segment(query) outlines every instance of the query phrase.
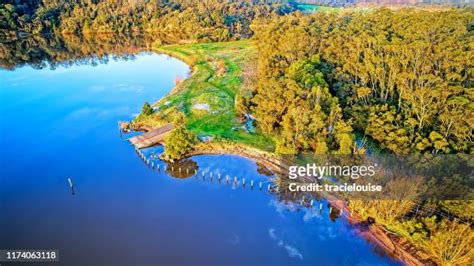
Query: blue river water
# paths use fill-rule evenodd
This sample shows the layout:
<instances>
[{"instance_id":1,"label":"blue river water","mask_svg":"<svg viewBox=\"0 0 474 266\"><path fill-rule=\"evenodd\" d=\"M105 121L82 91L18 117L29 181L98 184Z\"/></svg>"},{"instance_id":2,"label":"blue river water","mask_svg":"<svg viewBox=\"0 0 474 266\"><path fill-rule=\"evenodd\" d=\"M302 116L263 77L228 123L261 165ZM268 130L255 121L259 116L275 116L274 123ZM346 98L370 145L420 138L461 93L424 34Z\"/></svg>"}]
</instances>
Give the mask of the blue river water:
<instances>
[{"instance_id":1,"label":"blue river water","mask_svg":"<svg viewBox=\"0 0 474 266\"><path fill-rule=\"evenodd\" d=\"M80 64L64 67L37 69L27 65L11 70L0 69L0 234L0 249L59 249L61 261L50 265L351 265L399 265L397 262L357 235L357 231L342 218L330 218L327 204L322 210L305 208L295 203L286 202L274 194L267 192L265 188L271 178L259 173L255 162L241 157L226 155L205 155L193 157L190 162L198 167L198 171L213 172L213 178L197 176L177 178L163 170L164 164L155 160L161 166L160 171L146 166L118 130L117 120L130 120L138 113L145 101L156 101L171 89L177 76L186 77L190 69L184 63L164 55L140 53L130 60L111 60L105 64ZM264 189L229 185L216 179L219 174L262 182ZM70 177L75 187L73 196L66 178ZM143 151L148 155L161 147Z\"/></svg>"}]
</instances>

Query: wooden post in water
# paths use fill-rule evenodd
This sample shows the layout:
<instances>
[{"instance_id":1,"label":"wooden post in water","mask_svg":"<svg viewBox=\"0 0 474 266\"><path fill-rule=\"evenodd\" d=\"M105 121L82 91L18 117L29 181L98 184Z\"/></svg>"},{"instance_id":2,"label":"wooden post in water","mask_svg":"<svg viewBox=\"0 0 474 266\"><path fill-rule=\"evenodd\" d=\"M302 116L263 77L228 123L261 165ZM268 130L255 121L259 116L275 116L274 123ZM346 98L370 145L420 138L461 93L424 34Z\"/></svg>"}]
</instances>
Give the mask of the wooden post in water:
<instances>
[{"instance_id":1,"label":"wooden post in water","mask_svg":"<svg viewBox=\"0 0 474 266\"><path fill-rule=\"evenodd\" d=\"M242 184L245 188L245 178L243 178L242 183Z\"/></svg>"},{"instance_id":2,"label":"wooden post in water","mask_svg":"<svg viewBox=\"0 0 474 266\"><path fill-rule=\"evenodd\" d=\"M254 180L251 180L250 185L253 190L254 183Z\"/></svg>"},{"instance_id":3,"label":"wooden post in water","mask_svg":"<svg viewBox=\"0 0 474 266\"><path fill-rule=\"evenodd\" d=\"M271 186L272 185L268 184L267 189L269 192L271 190Z\"/></svg>"},{"instance_id":4,"label":"wooden post in water","mask_svg":"<svg viewBox=\"0 0 474 266\"><path fill-rule=\"evenodd\" d=\"M74 187L72 181L72 180L69 176L67 179L69 186L71 190L72 195L76 194L75 193Z\"/></svg>"},{"instance_id":5,"label":"wooden post in water","mask_svg":"<svg viewBox=\"0 0 474 266\"><path fill-rule=\"evenodd\" d=\"M260 180L259 185L259 190L262 190L262 182Z\"/></svg>"},{"instance_id":6,"label":"wooden post in water","mask_svg":"<svg viewBox=\"0 0 474 266\"><path fill-rule=\"evenodd\" d=\"M320 207L319 210L322 211L323 205L324 204L320 203Z\"/></svg>"},{"instance_id":7,"label":"wooden post in water","mask_svg":"<svg viewBox=\"0 0 474 266\"><path fill-rule=\"evenodd\" d=\"M310 207L313 208L314 201L312 198L310 202Z\"/></svg>"},{"instance_id":8,"label":"wooden post in water","mask_svg":"<svg viewBox=\"0 0 474 266\"><path fill-rule=\"evenodd\" d=\"M121 126L120 125L120 121L117 121L117 123L120 135L120 138L123 139Z\"/></svg>"}]
</instances>

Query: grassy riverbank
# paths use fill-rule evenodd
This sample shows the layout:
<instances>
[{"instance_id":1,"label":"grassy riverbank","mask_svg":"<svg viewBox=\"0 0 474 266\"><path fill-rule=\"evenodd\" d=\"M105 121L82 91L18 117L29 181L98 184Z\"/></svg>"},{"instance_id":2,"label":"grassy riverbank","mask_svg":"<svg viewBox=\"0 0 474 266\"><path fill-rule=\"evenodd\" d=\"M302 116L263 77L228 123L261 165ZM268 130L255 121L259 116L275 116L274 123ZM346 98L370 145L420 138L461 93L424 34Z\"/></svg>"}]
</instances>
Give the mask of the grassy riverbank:
<instances>
[{"instance_id":1,"label":"grassy riverbank","mask_svg":"<svg viewBox=\"0 0 474 266\"><path fill-rule=\"evenodd\" d=\"M187 128L202 138L210 138L216 141L223 140L236 142L258 148L267 151L271 151L275 148L272 140L257 132L247 132L242 121L238 119L235 104L236 97L242 86L242 74L244 69L255 57L255 47L251 41L237 41L239 42L169 45L163 46L155 45L153 50L181 59L192 67L192 74L186 79L177 76L176 86L168 95L153 105L155 112L150 115L141 115L135 119L134 124L144 127L156 127L173 120L178 110L186 115Z\"/></svg>"}]
</instances>

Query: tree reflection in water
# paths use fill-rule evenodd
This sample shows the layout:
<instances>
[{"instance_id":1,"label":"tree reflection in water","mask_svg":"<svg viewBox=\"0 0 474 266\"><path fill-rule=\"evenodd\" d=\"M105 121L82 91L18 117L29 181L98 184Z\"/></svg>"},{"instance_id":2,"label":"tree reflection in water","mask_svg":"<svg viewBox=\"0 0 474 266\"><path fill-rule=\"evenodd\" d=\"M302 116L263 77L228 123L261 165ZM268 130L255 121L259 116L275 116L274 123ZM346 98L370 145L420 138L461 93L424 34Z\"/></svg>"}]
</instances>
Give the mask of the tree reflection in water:
<instances>
[{"instance_id":1,"label":"tree reflection in water","mask_svg":"<svg viewBox=\"0 0 474 266\"><path fill-rule=\"evenodd\" d=\"M174 177L175 178L183 179L188 178L194 176L196 171L198 170L198 166L196 162L191 159L185 159L174 163L167 163L166 166L166 173L170 176Z\"/></svg>"},{"instance_id":2,"label":"tree reflection in water","mask_svg":"<svg viewBox=\"0 0 474 266\"><path fill-rule=\"evenodd\" d=\"M11 70L25 65L29 65L36 69L40 69L48 67L54 69L59 66L67 67L75 65L94 65L107 63L110 59L117 60L126 60L133 59L136 53L142 51L149 51L156 40L160 39L161 43L166 43L161 37L156 35L124 34L100 34L96 35L53 35L47 36L35 35L25 38L9 41L0 40L0 68Z\"/></svg>"}]
</instances>

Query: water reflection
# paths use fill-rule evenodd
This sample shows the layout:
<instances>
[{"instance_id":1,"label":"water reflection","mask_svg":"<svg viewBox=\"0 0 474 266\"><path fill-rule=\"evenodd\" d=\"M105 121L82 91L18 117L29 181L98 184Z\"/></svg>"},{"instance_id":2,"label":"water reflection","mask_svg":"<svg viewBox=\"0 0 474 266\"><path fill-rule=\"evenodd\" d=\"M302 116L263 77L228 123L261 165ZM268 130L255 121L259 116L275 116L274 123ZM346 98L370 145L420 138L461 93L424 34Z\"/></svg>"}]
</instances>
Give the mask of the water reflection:
<instances>
[{"instance_id":1,"label":"water reflection","mask_svg":"<svg viewBox=\"0 0 474 266\"><path fill-rule=\"evenodd\" d=\"M295 193L283 188L289 188L285 184L288 179L273 173L267 168L260 163L254 161L256 172L261 176L257 177L249 177L232 174L222 174L223 169L206 167L200 167L198 162L191 158L186 158L173 163L160 160L160 156L164 150L162 146L156 146L147 148L141 150L135 149L138 156L151 171L164 171L168 176L179 179L185 179L193 177L198 181L202 181L211 183L215 182L227 186L232 189L249 189L270 194L272 199L269 205L274 207L278 213L282 214L285 212L304 212L305 216L304 220L308 221L316 217L321 217L323 210L323 206L327 211L327 215L332 222L334 222L343 216L343 212L330 204L319 195L312 193Z\"/></svg>"},{"instance_id":2,"label":"water reflection","mask_svg":"<svg viewBox=\"0 0 474 266\"><path fill-rule=\"evenodd\" d=\"M255 163L257 164L257 172L260 174L267 176L272 176L273 174L271 170L269 169L263 164L259 162Z\"/></svg>"},{"instance_id":3,"label":"water reflection","mask_svg":"<svg viewBox=\"0 0 474 266\"><path fill-rule=\"evenodd\" d=\"M16 40L0 41L0 68L12 70L16 68L28 65L36 69L42 69L48 67L55 70L58 66L67 67L77 65L91 65L106 64L111 60L129 60L135 58L135 54L142 51L150 51L153 43L160 37L156 36L135 34L100 34L98 35L56 35L50 36L36 35L26 38Z\"/></svg>"},{"instance_id":4,"label":"water reflection","mask_svg":"<svg viewBox=\"0 0 474 266\"><path fill-rule=\"evenodd\" d=\"M292 258L297 258L301 260L303 260L303 256L299 250L295 247L285 242L282 237L279 236L274 228L270 228L268 231L270 238L276 242L278 246L283 248L287 251L289 256Z\"/></svg>"},{"instance_id":5,"label":"water reflection","mask_svg":"<svg viewBox=\"0 0 474 266\"><path fill-rule=\"evenodd\" d=\"M173 163L167 163L166 166L166 173L171 177L183 179L191 177L195 175L195 171L196 173L199 169L197 163L191 159L183 159L183 160Z\"/></svg>"}]
</instances>

